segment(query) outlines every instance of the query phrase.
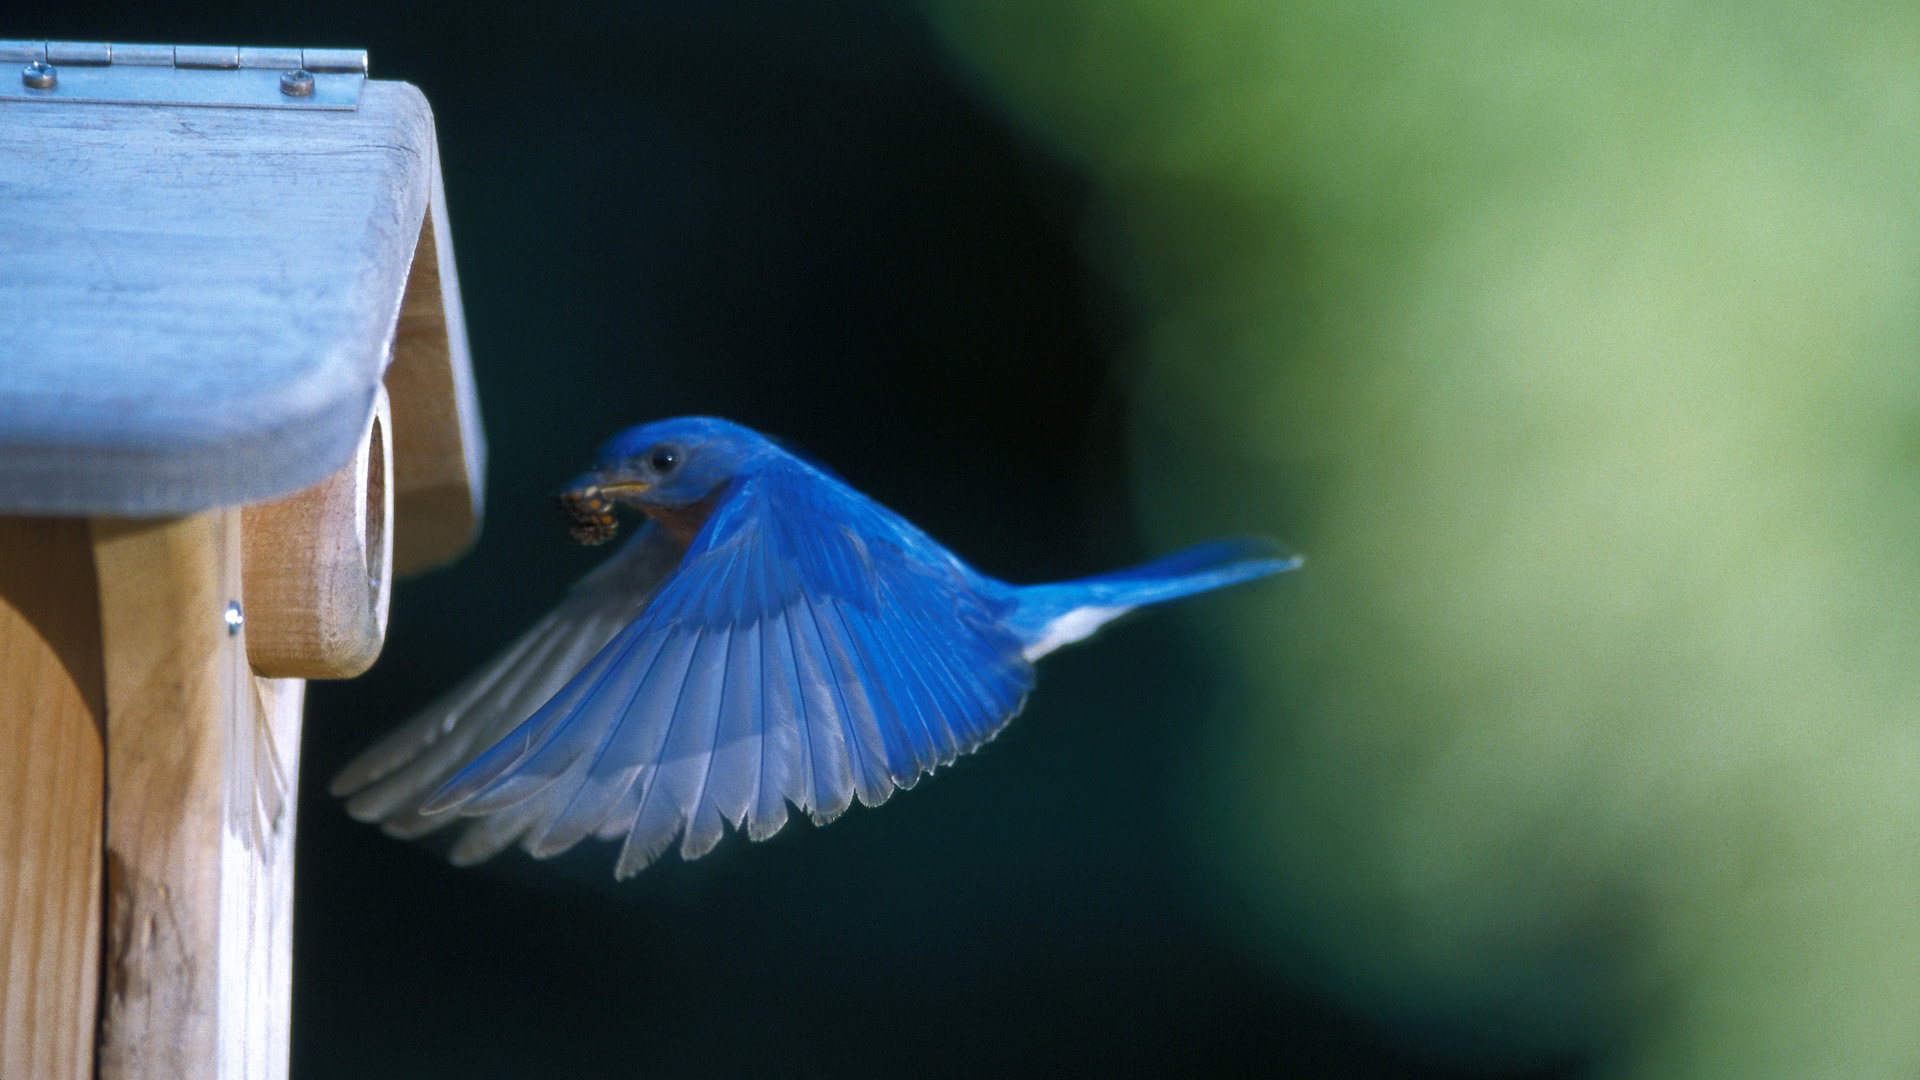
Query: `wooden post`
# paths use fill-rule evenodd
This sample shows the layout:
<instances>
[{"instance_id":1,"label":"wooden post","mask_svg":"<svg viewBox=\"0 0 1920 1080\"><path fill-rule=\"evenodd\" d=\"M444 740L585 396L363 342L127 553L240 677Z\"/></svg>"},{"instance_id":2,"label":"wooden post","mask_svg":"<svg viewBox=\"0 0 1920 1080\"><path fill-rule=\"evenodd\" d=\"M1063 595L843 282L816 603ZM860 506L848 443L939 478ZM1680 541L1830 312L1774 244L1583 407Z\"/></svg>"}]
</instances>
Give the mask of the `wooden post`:
<instances>
[{"instance_id":1,"label":"wooden post","mask_svg":"<svg viewBox=\"0 0 1920 1080\"><path fill-rule=\"evenodd\" d=\"M92 525L99 580L107 710L106 943L99 1043L101 1079L285 1076L290 1002L291 884L301 682L257 679L247 663L244 625L234 626L226 613L241 599L241 514L233 508L160 522L99 520Z\"/></svg>"},{"instance_id":2,"label":"wooden post","mask_svg":"<svg viewBox=\"0 0 1920 1080\"><path fill-rule=\"evenodd\" d=\"M82 1080L92 1077L100 930L104 699L98 599L87 525L79 519L0 518L0 1077Z\"/></svg>"}]
</instances>

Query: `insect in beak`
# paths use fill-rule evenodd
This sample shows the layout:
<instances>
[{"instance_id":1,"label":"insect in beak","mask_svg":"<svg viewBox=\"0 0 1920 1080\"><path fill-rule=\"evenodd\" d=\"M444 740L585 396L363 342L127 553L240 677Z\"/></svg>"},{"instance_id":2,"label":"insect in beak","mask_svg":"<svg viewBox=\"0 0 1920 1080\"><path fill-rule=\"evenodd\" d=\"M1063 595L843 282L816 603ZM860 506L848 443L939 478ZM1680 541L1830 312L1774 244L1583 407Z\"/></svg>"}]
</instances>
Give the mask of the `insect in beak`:
<instances>
[{"instance_id":1,"label":"insect in beak","mask_svg":"<svg viewBox=\"0 0 1920 1080\"><path fill-rule=\"evenodd\" d=\"M624 484L603 486L590 482L572 484L556 496L556 501L570 520L569 534L578 543L591 546L605 543L617 535L619 524L612 494L623 494L637 487L644 490L645 485Z\"/></svg>"}]
</instances>

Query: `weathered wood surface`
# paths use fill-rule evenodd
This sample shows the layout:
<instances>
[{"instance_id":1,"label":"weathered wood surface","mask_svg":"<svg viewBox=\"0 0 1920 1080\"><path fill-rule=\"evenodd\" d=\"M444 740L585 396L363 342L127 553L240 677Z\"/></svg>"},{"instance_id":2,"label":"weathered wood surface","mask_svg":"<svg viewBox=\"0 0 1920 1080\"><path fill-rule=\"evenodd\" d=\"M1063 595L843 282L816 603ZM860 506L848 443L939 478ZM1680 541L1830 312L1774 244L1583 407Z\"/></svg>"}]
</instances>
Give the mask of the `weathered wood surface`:
<instances>
[{"instance_id":1,"label":"weathered wood surface","mask_svg":"<svg viewBox=\"0 0 1920 1080\"><path fill-rule=\"evenodd\" d=\"M386 385L392 400L396 517L394 571L404 576L448 563L471 546L480 525L485 452L477 397L472 379L462 305L455 268L437 147L430 172L430 197L402 304Z\"/></svg>"},{"instance_id":2,"label":"weathered wood surface","mask_svg":"<svg viewBox=\"0 0 1920 1080\"><path fill-rule=\"evenodd\" d=\"M356 111L337 112L0 102L0 248L11 260L0 286L0 512L135 517L185 513L276 496L311 485L337 469L353 452L387 363L414 249L429 200L434 126L424 97L404 83L368 81Z\"/></svg>"},{"instance_id":3,"label":"weathered wood surface","mask_svg":"<svg viewBox=\"0 0 1920 1080\"><path fill-rule=\"evenodd\" d=\"M0 836L0 1077L284 1077L290 1002L293 813L303 682L255 675L247 643L289 608L245 568L323 568L309 583L310 651L330 657L327 674L352 674L378 654L394 561L405 572L448 562L470 543L478 524L484 455L429 111L412 86L368 81L357 112L328 113L0 102L0 250L23 254L0 284L0 513L66 515L68 520L0 524ZM343 511L256 531L280 540L248 556L241 506L315 486L343 468L361 481ZM350 460L371 422L388 438L379 457ZM356 513L358 545L342 547L328 526ZM244 599L252 625L231 634L223 613Z\"/></svg>"},{"instance_id":4,"label":"weathered wood surface","mask_svg":"<svg viewBox=\"0 0 1920 1080\"><path fill-rule=\"evenodd\" d=\"M83 520L0 518L0 1077L45 1080L86 1080L92 1076L100 945L104 699L98 598L88 528Z\"/></svg>"},{"instance_id":5,"label":"weathered wood surface","mask_svg":"<svg viewBox=\"0 0 1920 1080\"><path fill-rule=\"evenodd\" d=\"M246 629L248 655L255 672L265 676L329 679L356 677L373 664L383 646L390 600L394 543L394 483L389 438L393 423L383 390L353 458L332 476L293 495L248 506L243 510L243 586L248 614Z\"/></svg>"},{"instance_id":6,"label":"weathered wood surface","mask_svg":"<svg viewBox=\"0 0 1920 1080\"><path fill-rule=\"evenodd\" d=\"M106 909L98 1059L102 1080L282 1077L286 1073L290 995L293 828L302 683L257 679L248 665L244 628L233 634L223 616L229 602L241 598L241 514L231 509L160 521L95 520L91 529L99 583L107 710Z\"/></svg>"}]
</instances>

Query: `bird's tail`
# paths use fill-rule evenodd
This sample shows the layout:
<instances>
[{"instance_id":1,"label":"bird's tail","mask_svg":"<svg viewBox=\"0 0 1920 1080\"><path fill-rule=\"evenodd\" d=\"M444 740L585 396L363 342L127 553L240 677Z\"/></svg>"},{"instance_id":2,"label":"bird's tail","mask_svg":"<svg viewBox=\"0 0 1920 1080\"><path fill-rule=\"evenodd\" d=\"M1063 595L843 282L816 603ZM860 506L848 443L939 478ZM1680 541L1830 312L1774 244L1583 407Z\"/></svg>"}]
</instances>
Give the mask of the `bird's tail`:
<instances>
[{"instance_id":1,"label":"bird's tail","mask_svg":"<svg viewBox=\"0 0 1920 1080\"><path fill-rule=\"evenodd\" d=\"M1299 556L1283 556L1271 542L1251 538L1203 543L1123 571L1071 581L1015 589L1017 609L1007 622L1026 644L1025 655L1031 661L1059 647L1082 639L1109 621L1139 606L1165 602L1299 567L1302 561Z\"/></svg>"}]
</instances>

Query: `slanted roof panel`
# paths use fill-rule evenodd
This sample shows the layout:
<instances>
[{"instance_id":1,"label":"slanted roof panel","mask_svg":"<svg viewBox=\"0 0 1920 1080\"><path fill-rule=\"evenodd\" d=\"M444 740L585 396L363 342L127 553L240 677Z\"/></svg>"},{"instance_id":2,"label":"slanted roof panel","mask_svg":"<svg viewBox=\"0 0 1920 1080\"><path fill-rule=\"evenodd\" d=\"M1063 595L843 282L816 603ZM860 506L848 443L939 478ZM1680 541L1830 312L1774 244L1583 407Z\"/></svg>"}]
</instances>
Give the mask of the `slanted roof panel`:
<instances>
[{"instance_id":1,"label":"slanted roof panel","mask_svg":"<svg viewBox=\"0 0 1920 1080\"><path fill-rule=\"evenodd\" d=\"M431 113L419 92L407 84L368 81L357 110L341 112L0 102L0 250L9 265L0 279L0 512L151 516L250 501L310 485L345 463L356 446L388 358L412 253L427 209L433 140Z\"/></svg>"}]
</instances>

